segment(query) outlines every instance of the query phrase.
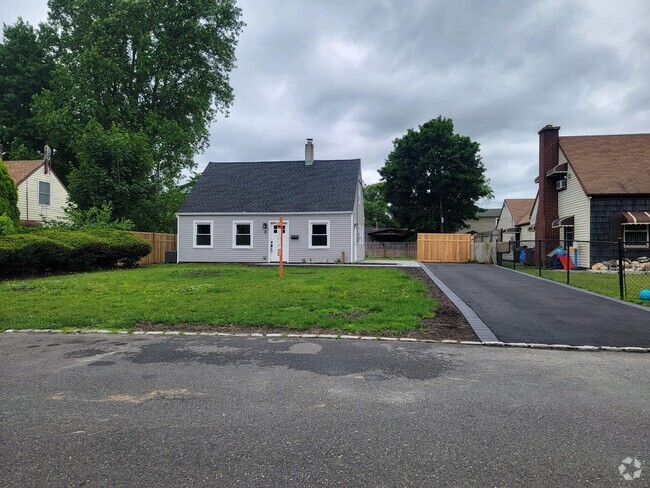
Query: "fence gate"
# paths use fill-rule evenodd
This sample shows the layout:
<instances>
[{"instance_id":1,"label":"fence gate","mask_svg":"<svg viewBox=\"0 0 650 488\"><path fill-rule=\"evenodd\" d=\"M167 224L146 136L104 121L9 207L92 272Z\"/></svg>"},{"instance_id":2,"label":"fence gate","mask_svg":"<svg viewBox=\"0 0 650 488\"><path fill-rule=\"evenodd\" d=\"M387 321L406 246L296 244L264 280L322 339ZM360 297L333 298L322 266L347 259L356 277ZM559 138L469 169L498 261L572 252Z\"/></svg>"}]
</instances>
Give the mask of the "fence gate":
<instances>
[{"instance_id":1,"label":"fence gate","mask_svg":"<svg viewBox=\"0 0 650 488\"><path fill-rule=\"evenodd\" d=\"M471 248L472 236L468 234L432 234L418 233L417 238L417 260L423 262L469 262L471 259Z\"/></svg>"}]
</instances>

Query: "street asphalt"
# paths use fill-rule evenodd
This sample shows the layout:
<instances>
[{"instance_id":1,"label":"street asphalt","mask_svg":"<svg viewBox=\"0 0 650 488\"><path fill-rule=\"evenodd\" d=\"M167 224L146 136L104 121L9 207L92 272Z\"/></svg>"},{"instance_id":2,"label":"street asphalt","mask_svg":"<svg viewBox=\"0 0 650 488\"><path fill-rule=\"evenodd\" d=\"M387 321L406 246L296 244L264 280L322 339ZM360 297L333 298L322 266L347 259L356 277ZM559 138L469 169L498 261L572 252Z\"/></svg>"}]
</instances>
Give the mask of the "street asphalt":
<instances>
[{"instance_id":1,"label":"street asphalt","mask_svg":"<svg viewBox=\"0 0 650 488\"><path fill-rule=\"evenodd\" d=\"M482 320L500 341L574 345L650 347L650 309L644 310L611 300L561 286L555 283L495 266L476 264L437 264L425 264L440 280L463 300Z\"/></svg>"},{"instance_id":2,"label":"street asphalt","mask_svg":"<svg viewBox=\"0 0 650 488\"><path fill-rule=\"evenodd\" d=\"M194 336L145 336L84 334L4 333L0 335L0 486L35 487L124 487L141 486L164 487L197 486L232 487L348 486L479 487L647 486L650 475L649 354L561 351L418 343L341 340ZM642 463L640 478L628 483L622 475L634 475L635 468L618 469L628 456Z\"/></svg>"}]
</instances>

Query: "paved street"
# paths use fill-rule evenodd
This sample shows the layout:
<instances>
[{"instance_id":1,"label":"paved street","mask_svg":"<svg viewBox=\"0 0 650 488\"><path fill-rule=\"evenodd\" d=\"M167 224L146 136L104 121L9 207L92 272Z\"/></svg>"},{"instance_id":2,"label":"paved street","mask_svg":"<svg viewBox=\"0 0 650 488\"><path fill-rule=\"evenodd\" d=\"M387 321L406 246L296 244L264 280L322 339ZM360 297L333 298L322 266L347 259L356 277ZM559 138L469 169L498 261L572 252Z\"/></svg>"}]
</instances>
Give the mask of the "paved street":
<instances>
[{"instance_id":1,"label":"paved street","mask_svg":"<svg viewBox=\"0 0 650 488\"><path fill-rule=\"evenodd\" d=\"M627 346L650 347L650 309L643 310L621 303L565 287L549 281L537 279L528 275L489 265L473 264L435 264L427 263L427 267L469 306L484 322L500 341L557 344L607 346Z\"/></svg>"},{"instance_id":2,"label":"paved street","mask_svg":"<svg viewBox=\"0 0 650 488\"><path fill-rule=\"evenodd\" d=\"M0 335L0 433L1 455L0 486L42 487L73 486L220 486L227 487L298 486L647 486L650 472L649 354L595 353L394 342L242 338L5 333ZM645 472L640 480L625 483L617 468L628 455L643 461Z\"/></svg>"}]
</instances>

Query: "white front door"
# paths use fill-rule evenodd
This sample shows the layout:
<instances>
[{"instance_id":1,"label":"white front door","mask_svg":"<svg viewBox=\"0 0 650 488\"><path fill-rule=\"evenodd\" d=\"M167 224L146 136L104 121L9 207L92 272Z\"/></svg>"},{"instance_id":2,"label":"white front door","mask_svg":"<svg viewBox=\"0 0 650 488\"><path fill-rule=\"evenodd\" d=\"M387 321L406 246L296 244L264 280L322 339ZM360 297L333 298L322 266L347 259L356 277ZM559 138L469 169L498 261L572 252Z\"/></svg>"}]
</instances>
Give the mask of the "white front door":
<instances>
[{"instance_id":1,"label":"white front door","mask_svg":"<svg viewBox=\"0 0 650 488\"><path fill-rule=\"evenodd\" d=\"M288 229L288 222L284 221L282 232L280 232L280 227L278 222L270 222L269 228L271 228L269 242L269 262L279 262L279 257L280 239L282 239L283 249L283 262L288 262L289 256L288 240L286 236Z\"/></svg>"}]
</instances>

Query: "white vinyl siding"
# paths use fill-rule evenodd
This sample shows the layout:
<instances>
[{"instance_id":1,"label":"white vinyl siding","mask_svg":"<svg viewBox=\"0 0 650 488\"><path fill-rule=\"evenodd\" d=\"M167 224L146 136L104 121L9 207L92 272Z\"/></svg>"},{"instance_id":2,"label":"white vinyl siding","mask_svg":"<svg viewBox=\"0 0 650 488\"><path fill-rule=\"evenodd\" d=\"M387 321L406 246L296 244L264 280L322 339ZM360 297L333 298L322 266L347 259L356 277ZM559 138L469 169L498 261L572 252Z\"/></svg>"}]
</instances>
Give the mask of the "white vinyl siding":
<instances>
[{"instance_id":1,"label":"white vinyl siding","mask_svg":"<svg viewBox=\"0 0 650 488\"><path fill-rule=\"evenodd\" d=\"M330 221L309 221L309 236L308 249L329 249L330 237Z\"/></svg>"},{"instance_id":2,"label":"white vinyl siding","mask_svg":"<svg viewBox=\"0 0 650 488\"><path fill-rule=\"evenodd\" d=\"M355 200L355 207L352 219L352 246L353 256L350 258L355 261L362 261L365 257L365 218L363 192L363 184L361 175L359 175Z\"/></svg>"},{"instance_id":3,"label":"white vinyl siding","mask_svg":"<svg viewBox=\"0 0 650 488\"><path fill-rule=\"evenodd\" d=\"M193 248L213 248L214 229L213 222L208 220L195 220L193 223Z\"/></svg>"},{"instance_id":4,"label":"white vinyl siding","mask_svg":"<svg viewBox=\"0 0 650 488\"><path fill-rule=\"evenodd\" d=\"M531 211L530 222L529 227L535 227L536 223L538 204L539 199L538 196L535 200L535 202ZM534 240L535 238L535 230L531 230L533 231L530 231L530 238Z\"/></svg>"},{"instance_id":5,"label":"white vinyl siding","mask_svg":"<svg viewBox=\"0 0 650 488\"><path fill-rule=\"evenodd\" d=\"M589 245L585 242L578 241L590 241L590 204L589 199L583 190L570 164L569 163L567 174L567 189L562 191L558 192L558 217L562 218L574 216L574 246L578 251L578 267L589 267L590 260L589 251ZM564 160L560 151L560 161ZM560 236L564 235L561 231Z\"/></svg>"},{"instance_id":6,"label":"white vinyl siding","mask_svg":"<svg viewBox=\"0 0 650 488\"><path fill-rule=\"evenodd\" d=\"M232 246L233 248L254 249L252 231L253 221L234 221L232 233L233 237Z\"/></svg>"},{"instance_id":7,"label":"white vinyl siding","mask_svg":"<svg viewBox=\"0 0 650 488\"><path fill-rule=\"evenodd\" d=\"M504 204L502 207L498 222L496 229L499 230L505 230L514 227L513 219L508 207ZM514 240L514 234L504 234L503 240L507 241L510 240L510 235Z\"/></svg>"},{"instance_id":8,"label":"white vinyl siding","mask_svg":"<svg viewBox=\"0 0 650 488\"><path fill-rule=\"evenodd\" d=\"M41 221L44 218L53 219L65 217L65 207L67 206L68 192L51 170L46 173L44 171L44 167L40 167L31 175L22 182L18 187L18 205L21 220ZM41 204L41 193L42 185L40 183L49 183L49 204L45 205Z\"/></svg>"},{"instance_id":9,"label":"white vinyl siding","mask_svg":"<svg viewBox=\"0 0 650 488\"><path fill-rule=\"evenodd\" d=\"M233 214L231 215L178 215L178 259L183 262L268 262L269 244L269 223L279 220L280 214ZM350 224L352 212L332 214L282 214L285 221L289 222L285 243L291 263L327 262L333 263L344 258L347 263L352 259L351 248ZM329 248L309 248L309 221L329 221ZM212 235L212 248L194 248L193 243L194 230L193 222L202 220L213 222ZM234 230L234 222L243 222L251 222L251 248L233 248Z\"/></svg>"}]
</instances>

